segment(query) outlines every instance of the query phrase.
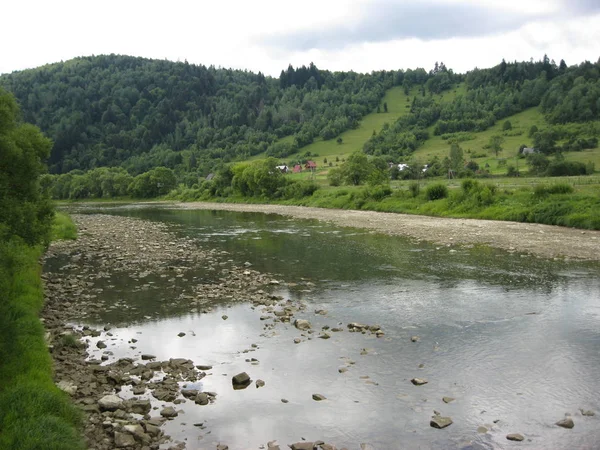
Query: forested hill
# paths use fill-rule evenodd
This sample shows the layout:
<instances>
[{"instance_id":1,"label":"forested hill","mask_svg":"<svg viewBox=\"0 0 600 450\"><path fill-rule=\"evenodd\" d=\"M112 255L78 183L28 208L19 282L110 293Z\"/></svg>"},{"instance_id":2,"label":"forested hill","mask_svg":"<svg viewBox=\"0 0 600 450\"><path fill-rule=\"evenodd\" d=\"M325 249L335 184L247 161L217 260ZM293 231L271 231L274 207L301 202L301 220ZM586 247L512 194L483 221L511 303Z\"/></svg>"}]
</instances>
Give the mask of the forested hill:
<instances>
[{"instance_id":1,"label":"forested hill","mask_svg":"<svg viewBox=\"0 0 600 450\"><path fill-rule=\"evenodd\" d=\"M0 86L13 93L21 106L24 120L38 126L54 143L49 163L51 174L103 167L121 167L134 176L156 167L173 168L179 181L191 185L223 163L242 160L261 153L282 160L317 139L336 139L343 131L357 127L364 116L374 111L388 112L383 99L386 90L401 85L407 98L406 115L365 137L363 150L368 154L385 156L390 161L403 161L435 134L451 143L469 139L469 133L486 130L500 120L531 107L538 107L552 126L531 134L534 145L548 152L554 151L556 141L568 141L562 150L577 150L589 144L578 144L583 127L568 129L560 125L573 122L584 124L600 119L600 62L588 62L569 67L562 59L558 65L546 57L538 61L502 63L490 69L475 69L464 75L456 74L442 63L427 71L423 69L373 72L369 74L320 70L312 64L296 68L290 66L275 78L244 71L125 56L109 55L81 58L0 76ZM588 127L584 134L589 138L598 136L597 127Z\"/></svg>"},{"instance_id":2,"label":"forested hill","mask_svg":"<svg viewBox=\"0 0 600 450\"><path fill-rule=\"evenodd\" d=\"M15 95L21 107L24 120L37 125L54 143L49 165L51 173L64 173L77 169L85 170L102 166L122 166L134 175L158 166L173 168L184 166L187 171L207 172L217 163L242 159L263 152L282 157L318 137L330 139L347 129L357 126L360 119L379 105L387 88L404 83L423 83L428 78L425 70L376 72L369 74L323 71L312 65L295 69L290 66L278 79L245 71L215 68L192 64L114 55L85 57L1 76L0 85ZM272 145L278 138L294 135L286 144Z\"/></svg>"},{"instance_id":3,"label":"forested hill","mask_svg":"<svg viewBox=\"0 0 600 450\"><path fill-rule=\"evenodd\" d=\"M473 132L485 131L501 119L505 119L530 107L539 107L550 127L542 130L531 130L530 135L534 145L545 153L551 153L556 150L555 143L560 140L570 141L563 151L578 150L588 144L578 144L577 139L585 135L595 137L600 133L597 126L564 128L560 126L569 123L589 124L600 119L600 60L595 63L585 62L579 65L568 67L563 59L558 65L545 56L541 61L502 63L490 69L476 69L467 73L464 77L465 82L461 92L456 92L448 99L433 92L426 93L424 87L419 95L413 97L409 112L380 133L371 137L364 145L364 151L369 154L388 156L391 160L400 160L412 153L432 135L441 136L450 143L468 140Z\"/></svg>"}]
</instances>

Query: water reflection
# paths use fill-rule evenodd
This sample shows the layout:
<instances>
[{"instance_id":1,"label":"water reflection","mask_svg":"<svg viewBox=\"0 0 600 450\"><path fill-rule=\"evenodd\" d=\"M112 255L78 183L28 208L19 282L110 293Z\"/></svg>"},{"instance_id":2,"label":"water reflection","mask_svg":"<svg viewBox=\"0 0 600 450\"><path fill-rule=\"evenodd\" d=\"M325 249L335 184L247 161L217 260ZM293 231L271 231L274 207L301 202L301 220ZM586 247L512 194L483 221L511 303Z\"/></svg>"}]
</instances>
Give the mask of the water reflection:
<instances>
[{"instance_id":1,"label":"water reflection","mask_svg":"<svg viewBox=\"0 0 600 450\"><path fill-rule=\"evenodd\" d=\"M578 408L600 410L600 287L597 264L540 260L483 248L451 248L413 243L409 240L334 227L313 221L293 221L277 216L217 212L150 209L115 209L110 212L166 222L181 234L194 236L211 246L229 251L235 263L251 262L256 269L274 273L286 281L311 280L315 284L281 287L275 293L311 304L305 316L316 329L355 321L381 325L385 338L344 331L327 340L316 339L293 344L300 332L289 325L277 324L274 334L265 332L260 312L245 304L220 304L209 314L190 313L183 304L169 309L171 295L161 280L155 280L150 293L133 295L137 285L129 279L109 281L114 289L103 289L104 302L112 303L128 289L127 301L137 310L101 312L87 320L97 324L118 320L122 327L112 330L116 340L107 342L115 357L152 353L160 359L183 357L214 367L202 382L202 389L219 393L214 405L182 404L185 413L169 424L167 432L177 439L188 439L188 448L210 447L221 441L233 448L256 448L275 438L283 445L305 438L322 440L355 449L364 441L379 449L414 448L513 448L516 444L506 441L506 433L518 432L531 439L517 445L531 449L597 448L600 437L598 417L581 417ZM230 377L241 371L266 381L266 387L233 391ZM428 427L434 409L452 417L455 424L441 431ZM552 425L567 413L574 414L575 429L565 430ZM417 376L430 382L417 388L408 381ZM328 399L319 403L312 400L312 393L324 394ZM325 317L310 312L321 308L330 311ZM200 422L207 424L206 431L191 426ZM450 404L443 403L442 396L457 398ZM491 430L486 434L476 432L481 425ZM128 342L132 338L138 339L134 349ZM417 343L410 342L413 335L421 337ZM344 374L337 371L341 366L349 368Z\"/></svg>"}]
</instances>

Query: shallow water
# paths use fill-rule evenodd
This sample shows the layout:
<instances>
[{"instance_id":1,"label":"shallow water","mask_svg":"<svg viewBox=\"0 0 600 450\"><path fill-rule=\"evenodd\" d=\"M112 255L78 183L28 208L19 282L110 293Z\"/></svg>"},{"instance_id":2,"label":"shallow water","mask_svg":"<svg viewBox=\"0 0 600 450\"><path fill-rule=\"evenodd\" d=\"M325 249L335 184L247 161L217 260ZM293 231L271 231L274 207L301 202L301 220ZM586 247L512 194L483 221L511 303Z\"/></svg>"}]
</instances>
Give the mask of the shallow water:
<instances>
[{"instance_id":1,"label":"shallow water","mask_svg":"<svg viewBox=\"0 0 600 450\"><path fill-rule=\"evenodd\" d=\"M116 277L98 294L106 304L124 302L133 308L99 310L81 321L94 325L113 323L114 341L106 341L116 357L153 353L161 360L179 356L215 366L200 383L203 390L218 392L216 403L202 407L189 402L178 406L186 411L166 426L166 432L178 440L187 439L188 448L212 448L219 441L234 449L258 448L274 438L283 446L301 439L321 440L354 449L366 441L378 449L423 448L600 448L600 417L582 417L578 408L600 411L600 265L593 263L550 261L483 248L443 247L320 223L259 214L119 207L102 209L103 213L119 214L166 222L178 233L198 238L204 245L228 251L233 264L252 263L253 269L274 274L280 281L300 284L275 288L275 293L310 303L307 312L295 315L310 320L314 329L352 322L379 324L385 332L384 338L347 332L333 333L330 340L315 339L293 344L300 332L288 324L277 324L273 332L264 332L261 311L246 304L217 304L212 312L204 315L178 304L171 308L172 287L158 277L134 281L126 276ZM242 371L266 381L266 387L233 391L230 376ZM433 409L452 417L454 424L442 431L428 426ZM568 431L553 425L567 413L572 413L576 428ZM527 440L518 444L506 440L506 433L522 433ZM426 378L430 383L416 388L408 381L413 377ZM337 371L350 359L356 362L344 374ZM328 398L318 403L310 398L316 392ZM325 317L311 312L320 307L329 310ZM443 395L457 398L450 405L442 402ZM491 428L485 435L476 431L481 425ZM200 421L207 425L204 431L192 425ZM211 276L198 269L197 279ZM256 365L245 361L251 357L260 360ZM410 342L413 335L421 337L418 343ZM131 337L139 340L132 350Z\"/></svg>"}]
</instances>

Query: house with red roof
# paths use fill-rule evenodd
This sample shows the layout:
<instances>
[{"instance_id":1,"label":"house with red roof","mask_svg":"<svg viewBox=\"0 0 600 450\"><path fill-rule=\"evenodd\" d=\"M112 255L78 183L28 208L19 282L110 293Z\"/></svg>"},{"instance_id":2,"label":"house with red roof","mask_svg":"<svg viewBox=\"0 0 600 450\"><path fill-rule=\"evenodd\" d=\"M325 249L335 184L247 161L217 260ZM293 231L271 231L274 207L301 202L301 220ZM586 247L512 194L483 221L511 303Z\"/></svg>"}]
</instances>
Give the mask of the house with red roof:
<instances>
[{"instance_id":1,"label":"house with red roof","mask_svg":"<svg viewBox=\"0 0 600 450\"><path fill-rule=\"evenodd\" d=\"M317 166L315 162L310 160L306 162L305 167L307 170L311 170L312 171L316 170Z\"/></svg>"}]
</instances>

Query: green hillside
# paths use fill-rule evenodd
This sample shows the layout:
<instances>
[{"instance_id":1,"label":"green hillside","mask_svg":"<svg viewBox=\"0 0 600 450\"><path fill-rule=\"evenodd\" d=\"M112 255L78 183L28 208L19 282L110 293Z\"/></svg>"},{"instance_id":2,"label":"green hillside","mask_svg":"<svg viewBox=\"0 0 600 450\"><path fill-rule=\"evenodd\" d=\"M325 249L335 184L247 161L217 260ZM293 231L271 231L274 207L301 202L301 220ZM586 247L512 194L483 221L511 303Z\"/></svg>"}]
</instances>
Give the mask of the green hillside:
<instances>
[{"instance_id":1,"label":"green hillside","mask_svg":"<svg viewBox=\"0 0 600 450\"><path fill-rule=\"evenodd\" d=\"M373 111L361 119L359 126L355 129L348 130L338 135L342 140L340 145L336 139L324 140L321 138L316 139L313 143L301 148L299 151L287 157L286 160L292 162L306 158L302 155L318 155L317 161L321 166L324 157L329 161L335 162L336 157L341 159L356 151L361 151L364 144L374 131L379 132L385 123L391 124L400 117L406 114L410 105L410 95L405 95L401 87L393 87L387 91L379 107L380 112ZM385 102L388 107L388 113L384 112L383 105Z\"/></svg>"}]
</instances>

